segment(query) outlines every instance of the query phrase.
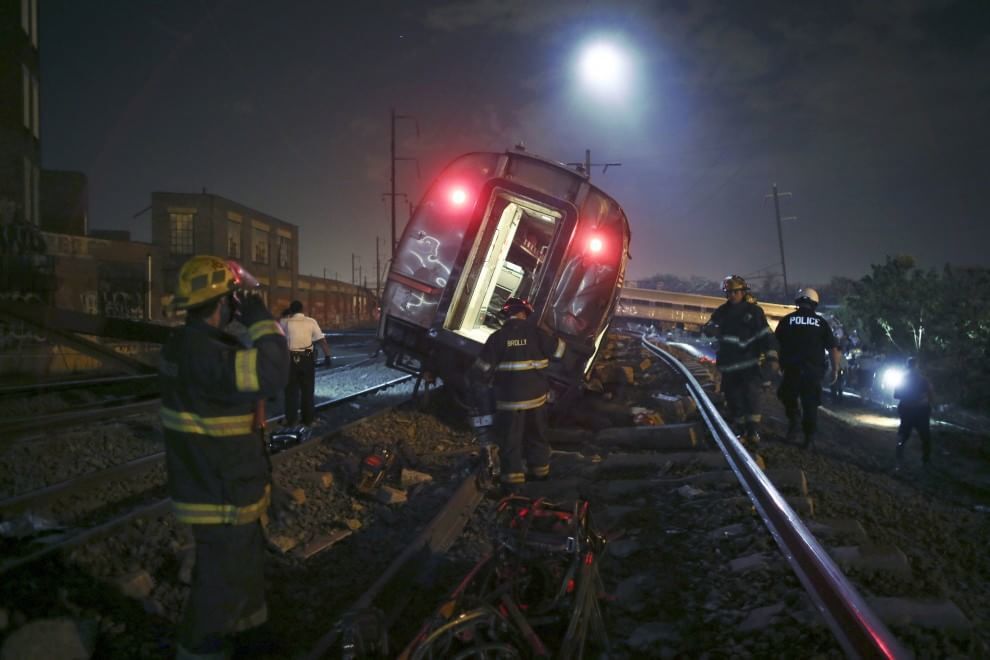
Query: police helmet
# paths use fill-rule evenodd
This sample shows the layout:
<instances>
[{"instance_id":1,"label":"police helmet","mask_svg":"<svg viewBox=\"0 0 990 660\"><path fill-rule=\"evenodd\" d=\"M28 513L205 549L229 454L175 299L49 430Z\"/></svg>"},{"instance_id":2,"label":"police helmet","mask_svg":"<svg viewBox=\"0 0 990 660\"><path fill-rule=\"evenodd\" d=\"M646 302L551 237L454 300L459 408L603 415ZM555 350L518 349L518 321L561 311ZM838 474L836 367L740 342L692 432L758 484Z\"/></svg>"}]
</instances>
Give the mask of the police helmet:
<instances>
[{"instance_id":1,"label":"police helmet","mask_svg":"<svg viewBox=\"0 0 990 660\"><path fill-rule=\"evenodd\" d=\"M819 304L820 300L818 292L812 288L803 288L798 290L797 294L795 298L795 303L799 305L804 304L809 304L813 307L815 307Z\"/></svg>"},{"instance_id":2,"label":"police helmet","mask_svg":"<svg viewBox=\"0 0 990 660\"><path fill-rule=\"evenodd\" d=\"M527 299L523 298L511 297L506 300L501 309L502 314L508 317L512 316L517 313L525 311L527 315L533 314L534 309Z\"/></svg>"},{"instance_id":3,"label":"police helmet","mask_svg":"<svg viewBox=\"0 0 990 660\"><path fill-rule=\"evenodd\" d=\"M733 291L738 290L748 291L751 289L743 277L736 275L731 275L726 277L725 277L722 283L722 291L727 294Z\"/></svg>"}]
</instances>

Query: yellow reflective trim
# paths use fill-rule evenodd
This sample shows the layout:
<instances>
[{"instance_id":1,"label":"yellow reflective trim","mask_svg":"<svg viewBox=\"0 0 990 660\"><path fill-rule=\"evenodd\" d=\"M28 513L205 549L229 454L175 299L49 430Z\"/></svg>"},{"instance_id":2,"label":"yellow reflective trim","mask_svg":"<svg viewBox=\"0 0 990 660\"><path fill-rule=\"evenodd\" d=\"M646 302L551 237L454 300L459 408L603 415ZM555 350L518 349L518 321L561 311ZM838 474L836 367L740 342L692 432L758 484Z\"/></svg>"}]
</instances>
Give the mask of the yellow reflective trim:
<instances>
[{"instance_id":1,"label":"yellow reflective trim","mask_svg":"<svg viewBox=\"0 0 990 660\"><path fill-rule=\"evenodd\" d=\"M252 348L237 351L235 357L235 377L237 390L241 392L256 392L260 390L260 385L257 372L258 348Z\"/></svg>"},{"instance_id":2,"label":"yellow reflective trim","mask_svg":"<svg viewBox=\"0 0 990 660\"><path fill-rule=\"evenodd\" d=\"M248 333L252 341L257 341L260 337L271 334L285 335L280 325L275 320L264 320L252 324L248 329Z\"/></svg>"},{"instance_id":3,"label":"yellow reflective trim","mask_svg":"<svg viewBox=\"0 0 990 660\"><path fill-rule=\"evenodd\" d=\"M163 427L174 431L218 437L224 437L251 434L253 429L253 412L242 415L209 417L203 417L192 413L180 412L163 407L160 410L160 417Z\"/></svg>"},{"instance_id":4,"label":"yellow reflective trim","mask_svg":"<svg viewBox=\"0 0 990 660\"><path fill-rule=\"evenodd\" d=\"M499 363L495 370L499 371L520 371L542 369L549 367L549 359L542 359L540 360L507 361Z\"/></svg>"},{"instance_id":5,"label":"yellow reflective trim","mask_svg":"<svg viewBox=\"0 0 990 660\"><path fill-rule=\"evenodd\" d=\"M565 352L566 348L566 344L562 339L558 338L557 341L557 347L553 355L553 358L558 359L562 358Z\"/></svg>"},{"instance_id":6,"label":"yellow reflective trim","mask_svg":"<svg viewBox=\"0 0 990 660\"><path fill-rule=\"evenodd\" d=\"M515 484L520 484L525 483L525 474L520 472L516 473L504 473L500 476L500 480L504 483Z\"/></svg>"},{"instance_id":7,"label":"yellow reflective trim","mask_svg":"<svg viewBox=\"0 0 990 660\"><path fill-rule=\"evenodd\" d=\"M543 477L549 475L551 466L547 465L540 466L530 467L529 471L532 476L539 477Z\"/></svg>"},{"instance_id":8,"label":"yellow reflective trim","mask_svg":"<svg viewBox=\"0 0 990 660\"><path fill-rule=\"evenodd\" d=\"M191 524L223 524L240 525L249 523L259 520L270 504L270 487L266 486L265 492L258 501L249 505L239 507L231 504L216 504L190 503L173 501L173 510L176 517L180 522Z\"/></svg>"},{"instance_id":9,"label":"yellow reflective trim","mask_svg":"<svg viewBox=\"0 0 990 660\"><path fill-rule=\"evenodd\" d=\"M534 399L523 401L497 401L496 406L497 410L509 411L513 411L533 409L541 406L545 404L547 400L547 393Z\"/></svg>"}]
</instances>

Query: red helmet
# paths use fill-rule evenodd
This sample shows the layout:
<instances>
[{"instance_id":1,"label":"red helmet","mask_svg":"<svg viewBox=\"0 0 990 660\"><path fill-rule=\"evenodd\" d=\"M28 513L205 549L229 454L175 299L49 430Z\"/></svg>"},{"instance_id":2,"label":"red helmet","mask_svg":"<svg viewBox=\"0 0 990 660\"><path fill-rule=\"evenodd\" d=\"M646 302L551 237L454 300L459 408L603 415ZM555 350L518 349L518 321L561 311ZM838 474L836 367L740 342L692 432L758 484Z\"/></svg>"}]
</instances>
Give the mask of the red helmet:
<instances>
[{"instance_id":1,"label":"red helmet","mask_svg":"<svg viewBox=\"0 0 990 660\"><path fill-rule=\"evenodd\" d=\"M511 297L506 300L501 309L502 314L506 316L511 316L524 310L528 316L534 312L533 306L524 298Z\"/></svg>"}]
</instances>

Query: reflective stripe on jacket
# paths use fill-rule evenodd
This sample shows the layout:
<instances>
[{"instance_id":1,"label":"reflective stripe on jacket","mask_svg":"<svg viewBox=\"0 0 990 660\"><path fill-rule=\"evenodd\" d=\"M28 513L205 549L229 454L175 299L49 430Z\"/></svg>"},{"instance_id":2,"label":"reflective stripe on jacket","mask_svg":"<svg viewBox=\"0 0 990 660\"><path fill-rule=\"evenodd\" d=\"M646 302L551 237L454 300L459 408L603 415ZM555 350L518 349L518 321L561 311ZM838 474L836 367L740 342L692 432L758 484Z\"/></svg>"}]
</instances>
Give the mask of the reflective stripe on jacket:
<instances>
[{"instance_id":1,"label":"reflective stripe on jacket","mask_svg":"<svg viewBox=\"0 0 990 660\"><path fill-rule=\"evenodd\" d=\"M776 340L767 322L764 312L757 304L745 300L734 305L728 301L715 310L709 322L719 327L719 347L717 355L717 367L722 373L742 370L759 366L760 355L777 358Z\"/></svg>"},{"instance_id":2,"label":"reflective stripe on jacket","mask_svg":"<svg viewBox=\"0 0 990 660\"><path fill-rule=\"evenodd\" d=\"M502 328L490 335L478 360L478 366L482 371L494 373L496 406L497 410L529 410L543 405L547 402L548 384L544 371L549 367L550 360L562 357L566 349L566 343L542 329L533 321L520 319L508 319Z\"/></svg>"},{"instance_id":3,"label":"reflective stripe on jacket","mask_svg":"<svg viewBox=\"0 0 990 660\"><path fill-rule=\"evenodd\" d=\"M253 347L244 347L233 337L197 319L192 319L175 332L162 349L160 364L162 403L160 414L165 440L169 488L176 516L182 522L192 524L245 524L259 519L267 507L269 498L270 468L263 441L253 426L254 410L259 400L275 395L284 388L288 375L288 352L285 338L278 324L271 320L260 321L247 329L247 335L253 339Z\"/></svg>"}]
</instances>

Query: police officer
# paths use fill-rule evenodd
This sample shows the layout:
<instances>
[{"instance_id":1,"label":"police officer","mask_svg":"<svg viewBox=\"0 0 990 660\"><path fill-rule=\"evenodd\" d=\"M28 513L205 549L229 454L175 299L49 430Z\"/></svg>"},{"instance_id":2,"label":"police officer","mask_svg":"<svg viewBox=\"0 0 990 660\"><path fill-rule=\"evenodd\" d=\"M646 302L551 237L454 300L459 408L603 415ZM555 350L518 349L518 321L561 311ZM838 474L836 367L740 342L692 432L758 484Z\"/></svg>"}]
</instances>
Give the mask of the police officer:
<instances>
[{"instance_id":1,"label":"police officer","mask_svg":"<svg viewBox=\"0 0 990 660\"><path fill-rule=\"evenodd\" d=\"M825 373L826 353L830 356L834 383L840 372L840 354L834 334L828 322L815 312L819 302L819 296L816 290L809 288L799 289L795 301L799 309L784 317L779 323L775 332L780 348L780 361L783 377L778 395L784 406L789 422L787 437L789 441L796 441L799 429L804 433L804 447L812 446L817 428L817 410L821 400L822 379Z\"/></svg>"},{"instance_id":2,"label":"police officer","mask_svg":"<svg viewBox=\"0 0 990 660\"><path fill-rule=\"evenodd\" d=\"M295 299L290 304L286 315L280 322L287 338L291 358L288 384L285 389L285 418L288 425L295 425L301 399L302 423L308 427L315 421L315 357L314 344L319 342L324 354L324 365L329 366L331 359L329 346L321 329L316 320L303 314L303 304Z\"/></svg>"},{"instance_id":3,"label":"police officer","mask_svg":"<svg viewBox=\"0 0 990 660\"><path fill-rule=\"evenodd\" d=\"M506 490L513 491L526 481L528 475L523 466L524 455L530 479L545 480L550 474L550 449L547 437L547 414L548 382L544 372L548 368L550 359L559 359L564 355L565 344L529 320L534 309L527 300L511 297L503 305L502 314L508 318L505 324L488 338L475 366L481 373L494 376L495 409L495 432L498 439L501 471L500 480Z\"/></svg>"},{"instance_id":4,"label":"police officer","mask_svg":"<svg viewBox=\"0 0 990 660\"><path fill-rule=\"evenodd\" d=\"M762 309L749 294L749 286L741 276L731 275L724 279L722 289L728 301L717 308L703 328L704 335L718 337L719 341L716 364L722 376L722 388L728 405L731 421L743 435L743 442L753 446L760 441L759 426L762 419L760 402L764 378L760 369L765 361L776 370L777 353L773 335Z\"/></svg>"},{"instance_id":5,"label":"police officer","mask_svg":"<svg viewBox=\"0 0 990 660\"><path fill-rule=\"evenodd\" d=\"M916 359L912 357L907 360L907 371L902 382L894 391L894 398L899 400L897 408L901 420L897 435L898 441L896 452L898 470L900 466L904 447L910 437L912 430L917 429L922 442L922 463L927 466L930 461L931 442L930 431L930 421L931 409L934 397L933 390L929 380L918 370Z\"/></svg>"},{"instance_id":6,"label":"police officer","mask_svg":"<svg viewBox=\"0 0 990 660\"><path fill-rule=\"evenodd\" d=\"M230 651L231 635L260 626L267 618L263 572L265 545L260 520L269 505L271 470L256 415L260 401L283 389L288 371L288 353L285 338L259 295L250 291L259 283L235 262L211 256L193 256L180 268L175 300L177 308L186 310L186 322L163 346L160 363L162 402L160 416L164 434L169 488L177 521L192 525L196 559L192 587L178 633L178 658L216 658ZM246 327L252 344L248 348L222 329L235 318Z\"/></svg>"}]
</instances>

